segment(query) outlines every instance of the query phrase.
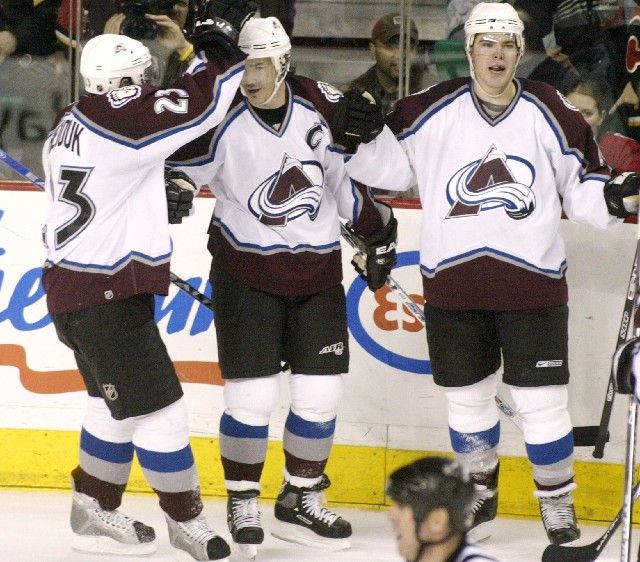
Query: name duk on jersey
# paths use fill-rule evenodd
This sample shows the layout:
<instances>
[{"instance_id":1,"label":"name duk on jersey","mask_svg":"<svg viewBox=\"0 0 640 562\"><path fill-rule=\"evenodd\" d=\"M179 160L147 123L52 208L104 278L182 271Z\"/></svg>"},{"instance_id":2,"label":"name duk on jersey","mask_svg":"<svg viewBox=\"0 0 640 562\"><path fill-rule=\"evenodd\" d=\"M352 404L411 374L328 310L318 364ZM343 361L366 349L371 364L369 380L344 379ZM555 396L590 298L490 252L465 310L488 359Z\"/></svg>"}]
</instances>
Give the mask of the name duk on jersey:
<instances>
[{"instance_id":1,"label":"name duk on jersey","mask_svg":"<svg viewBox=\"0 0 640 562\"><path fill-rule=\"evenodd\" d=\"M79 152L80 148L79 142L79 138L84 129L79 123L69 120L64 120L50 133L49 151L56 147L63 145L67 149L75 151L78 156L80 156Z\"/></svg>"}]
</instances>

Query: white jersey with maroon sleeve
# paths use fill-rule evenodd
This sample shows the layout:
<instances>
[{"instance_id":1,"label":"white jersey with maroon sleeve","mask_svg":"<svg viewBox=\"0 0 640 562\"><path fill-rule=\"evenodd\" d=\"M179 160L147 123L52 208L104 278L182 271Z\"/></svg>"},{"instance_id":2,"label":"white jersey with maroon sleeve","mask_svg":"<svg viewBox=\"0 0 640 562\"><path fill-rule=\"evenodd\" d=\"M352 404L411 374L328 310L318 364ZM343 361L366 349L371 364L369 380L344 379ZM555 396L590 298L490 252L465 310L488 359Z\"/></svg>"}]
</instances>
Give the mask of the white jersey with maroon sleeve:
<instances>
[{"instance_id":1,"label":"white jersey with maroon sleeve","mask_svg":"<svg viewBox=\"0 0 640 562\"><path fill-rule=\"evenodd\" d=\"M243 54L238 51L231 60L207 62L202 54L197 57L187 72L169 88L162 89L146 85L134 85L115 89L104 95L87 95L61 113L43 148L43 162L46 175L45 188L51 203L44 230L47 254L43 278L50 313L60 313L98 305L113 299L122 299L138 293L166 293L169 285L169 264L171 252L164 181L164 160L176 149L215 126L223 119L237 91L243 71Z\"/></svg>"},{"instance_id":2,"label":"white jersey with maroon sleeve","mask_svg":"<svg viewBox=\"0 0 640 562\"><path fill-rule=\"evenodd\" d=\"M387 118L387 124L395 136L383 134L376 141L360 147L346 165L353 177L386 189L406 189L413 182L418 184L422 208L420 263L426 300L435 306L448 309L525 309L559 305L567 302L565 247L559 231L562 209L571 220L605 228L618 222L607 211L602 188L611 175L587 124L576 109L556 90L544 83L518 79L516 97L501 115L492 120L482 109L467 77L444 82L402 100Z\"/></svg>"},{"instance_id":3,"label":"white jersey with maroon sleeve","mask_svg":"<svg viewBox=\"0 0 640 562\"><path fill-rule=\"evenodd\" d=\"M209 185L217 198L210 228L209 248L217 262L235 278L253 287L274 294L293 296L315 293L339 283L342 279L339 216L353 222L359 233L367 235L382 229L382 219L366 187L351 180L347 174L342 155L334 149L332 136L328 123L340 94L328 85L297 76L287 78L287 107L282 123L277 130L263 122L249 103L239 95L224 121L207 138L201 139L172 156L173 164L180 163L180 167L199 183Z\"/></svg>"}]
</instances>

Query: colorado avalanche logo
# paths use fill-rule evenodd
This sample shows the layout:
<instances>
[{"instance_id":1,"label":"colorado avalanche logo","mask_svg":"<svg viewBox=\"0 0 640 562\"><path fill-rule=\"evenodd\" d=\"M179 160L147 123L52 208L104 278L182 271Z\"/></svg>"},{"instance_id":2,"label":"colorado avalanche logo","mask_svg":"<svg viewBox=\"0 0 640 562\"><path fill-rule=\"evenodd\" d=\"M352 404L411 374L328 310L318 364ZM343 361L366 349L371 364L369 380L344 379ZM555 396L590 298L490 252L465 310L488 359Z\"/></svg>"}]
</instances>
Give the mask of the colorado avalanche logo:
<instances>
[{"instance_id":1,"label":"colorado avalanche logo","mask_svg":"<svg viewBox=\"0 0 640 562\"><path fill-rule=\"evenodd\" d=\"M116 109L125 105L131 101L140 97L141 93L141 87L138 85L131 85L111 90L111 91L107 93L107 98L111 106Z\"/></svg>"},{"instance_id":2,"label":"colorado avalanche logo","mask_svg":"<svg viewBox=\"0 0 640 562\"><path fill-rule=\"evenodd\" d=\"M530 187L533 176L531 169L525 164L515 159L510 159L507 166L507 156L492 145L482 160L473 162L465 166L454 175L447 185L447 197L452 205L446 218L453 218L478 215L482 211L490 210L502 207L509 217L513 219L522 219L528 217L535 208L535 196ZM517 167L517 173L515 177L509 166ZM515 178L528 179L527 183L518 182Z\"/></svg>"},{"instance_id":3,"label":"colorado avalanche logo","mask_svg":"<svg viewBox=\"0 0 640 562\"><path fill-rule=\"evenodd\" d=\"M259 221L270 226L286 226L287 222L308 214L312 221L316 218L319 208L322 195L323 177L323 170L319 163L314 161L304 163L285 154L279 171L269 177L256 188L249 198L249 208Z\"/></svg>"}]
</instances>

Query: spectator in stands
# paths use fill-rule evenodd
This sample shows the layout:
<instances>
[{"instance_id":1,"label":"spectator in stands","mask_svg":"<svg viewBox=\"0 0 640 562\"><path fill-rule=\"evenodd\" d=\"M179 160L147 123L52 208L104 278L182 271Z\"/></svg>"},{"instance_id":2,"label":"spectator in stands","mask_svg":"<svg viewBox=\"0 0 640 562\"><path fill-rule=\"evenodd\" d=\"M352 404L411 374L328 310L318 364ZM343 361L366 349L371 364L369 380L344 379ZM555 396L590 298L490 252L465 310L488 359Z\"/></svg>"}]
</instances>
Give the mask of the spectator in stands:
<instances>
[{"instance_id":1,"label":"spectator in stands","mask_svg":"<svg viewBox=\"0 0 640 562\"><path fill-rule=\"evenodd\" d=\"M43 56L54 54L58 48L55 32L55 24L61 0L43 0L38 3L31 0L4 0L0 5L0 63L8 56L24 54Z\"/></svg>"},{"instance_id":2,"label":"spectator in stands","mask_svg":"<svg viewBox=\"0 0 640 562\"><path fill-rule=\"evenodd\" d=\"M520 10L519 15L524 24L524 38L525 50L516 72L517 76L549 83L562 93L565 94L580 82L580 75L567 57L562 63L548 55L543 42L538 22L534 20L528 12Z\"/></svg>"},{"instance_id":3,"label":"spectator in stands","mask_svg":"<svg viewBox=\"0 0 640 562\"><path fill-rule=\"evenodd\" d=\"M289 37L292 37L295 14L295 0L261 0L260 14L262 18L264 18L272 16L277 18L281 23Z\"/></svg>"},{"instance_id":4,"label":"spectator in stands","mask_svg":"<svg viewBox=\"0 0 640 562\"><path fill-rule=\"evenodd\" d=\"M392 110L399 96L399 74L404 58L400 52L400 16L396 12L381 17L375 24L372 30L370 49L376 63L364 73L343 87L344 91L355 88L360 88L374 94L380 100L382 108L385 114ZM438 81L436 76L428 71L424 56L420 56L418 30L414 21L410 19L410 51L412 59L410 68L409 93L415 93Z\"/></svg>"},{"instance_id":5,"label":"spectator in stands","mask_svg":"<svg viewBox=\"0 0 640 562\"><path fill-rule=\"evenodd\" d=\"M606 94L610 105L620 95L628 79L625 67L625 59L627 32L622 3L609 0L593 0L586 2L579 0L515 0L514 6L520 13L525 12L539 25L538 36L541 39L552 32L560 55L566 56L584 79L590 78L609 85L609 90Z\"/></svg>"},{"instance_id":6,"label":"spectator in stands","mask_svg":"<svg viewBox=\"0 0 640 562\"><path fill-rule=\"evenodd\" d=\"M171 84L181 75L188 65L194 54L194 48L185 36L185 30L194 13L193 0L176 0L169 10L156 9L152 0L146 0L150 11L144 15L159 27L159 33L153 38L145 36L140 32L133 33L132 27L126 24L127 20L131 21L131 13L124 11L113 14L105 24L103 32L108 33L129 35L141 41L148 47L157 66L158 77L157 82L163 85ZM202 0L201 5L209 4L209 0Z\"/></svg>"},{"instance_id":7,"label":"spectator in stands","mask_svg":"<svg viewBox=\"0 0 640 562\"><path fill-rule=\"evenodd\" d=\"M607 116L607 110L604 103L604 93L598 82L591 80L585 80L579 82L566 93L567 98L581 113L592 129L594 137L599 141L599 132L602 124Z\"/></svg>"},{"instance_id":8,"label":"spectator in stands","mask_svg":"<svg viewBox=\"0 0 640 562\"><path fill-rule=\"evenodd\" d=\"M447 13L448 39L464 40L464 24L475 5L481 1L479 0L448 0L446 9Z\"/></svg>"},{"instance_id":9,"label":"spectator in stands","mask_svg":"<svg viewBox=\"0 0 640 562\"><path fill-rule=\"evenodd\" d=\"M596 81L586 80L576 85L567 95L567 99L580 111L587 122L591 127L606 162L614 169L615 173L621 173L627 171L640 171L640 143L636 140L627 136L607 130L607 121L613 117L609 115L604 102L604 94L600 85Z\"/></svg>"}]
</instances>

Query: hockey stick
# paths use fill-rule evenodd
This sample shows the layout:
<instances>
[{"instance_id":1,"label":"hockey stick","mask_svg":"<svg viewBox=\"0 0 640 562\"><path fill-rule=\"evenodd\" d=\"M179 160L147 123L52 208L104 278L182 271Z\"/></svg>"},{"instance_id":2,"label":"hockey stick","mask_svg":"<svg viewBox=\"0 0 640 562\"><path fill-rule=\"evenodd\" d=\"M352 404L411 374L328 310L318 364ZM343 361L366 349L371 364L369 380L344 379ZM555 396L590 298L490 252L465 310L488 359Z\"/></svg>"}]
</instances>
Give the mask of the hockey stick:
<instances>
[{"instance_id":1,"label":"hockey stick","mask_svg":"<svg viewBox=\"0 0 640 562\"><path fill-rule=\"evenodd\" d=\"M44 180L32 172L23 164L9 155L7 152L0 148L0 161L4 162L8 167L21 176L32 182L33 184L42 189L44 188Z\"/></svg>"},{"instance_id":2,"label":"hockey stick","mask_svg":"<svg viewBox=\"0 0 640 562\"><path fill-rule=\"evenodd\" d=\"M400 301L421 324L425 327L425 316L423 311L415 302L389 274L386 280L387 287L397 296ZM598 427L596 426L583 426L581 427L573 427L574 446L593 446ZM506 401L496 394L495 399L497 405L501 412L517 427L522 431L522 421L520 417L517 413ZM365 260L365 251L362 241L357 238L342 222L341 224L341 234L349 243L356 252L360 260Z\"/></svg>"},{"instance_id":3,"label":"hockey stick","mask_svg":"<svg viewBox=\"0 0 640 562\"><path fill-rule=\"evenodd\" d=\"M597 559L604 549L611 537L622 521L624 508L623 506L600 538L590 544L581 546L558 545L552 544L547 546L543 552L542 558L542 562L591 562ZM640 481L633 486L632 495L632 502L635 503L640 495Z\"/></svg>"},{"instance_id":4,"label":"hockey stick","mask_svg":"<svg viewBox=\"0 0 640 562\"><path fill-rule=\"evenodd\" d=\"M593 458L603 458L605 444L608 440L608 428L610 421L615 393L613 380L614 373L612 368L608 384L597 434L596 436L594 450L592 454ZM616 349L625 342L631 329L633 311L635 302L638 259L636 254L632 268L629 281L628 288L616 345Z\"/></svg>"},{"instance_id":5,"label":"hockey stick","mask_svg":"<svg viewBox=\"0 0 640 562\"><path fill-rule=\"evenodd\" d=\"M11 156L0 147L0 161L7 165L11 169L32 183L40 189L44 189L44 180L32 172L23 164ZM174 274L170 272L170 281L176 285L180 289L184 291L197 301L209 309L213 310L213 304L211 300L186 281Z\"/></svg>"},{"instance_id":6,"label":"hockey stick","mask_svg":"<svg viewBox=\"0 0 640 562\"><path fill-rule=\"evenodd\" d=\"M621 562L630 562L632 545L631 541L634 503L632 486L634 477L637 437L638 404L636 394L637 374L637 362L634 358L631 369L633 377L632 386L634 390L629 398L629 403L627 421L627 428L625 472L622 519ZM636 284L635 293L635 311L633 321L633 332L634 338L630 339L625 345L632 345L637 352L640 333L640 313L638 303L640 296L640 289ZM612 377L620 375L620 367L617 360L619 358L617 350L612 365ZM636 232L636 263L640 258L640 220Z\"/></svg>"},{"instance_id":7,"label":"hockey stick","mask_svg":"<svg viewBox=\"0 0 640 562\"><path fill-rule=\"evenodd\" d=\"M207 308L213 311L213 304L212 300L198 290L186 281L182 279L170 271L170 281L176 285L177 287L185 292L198 302Z\"/></svg>"}]
</instances>

